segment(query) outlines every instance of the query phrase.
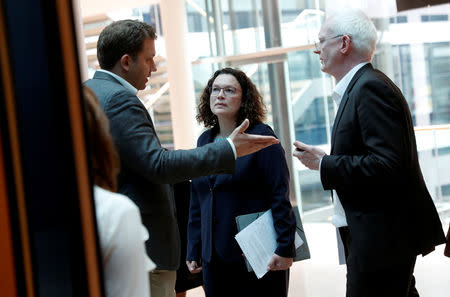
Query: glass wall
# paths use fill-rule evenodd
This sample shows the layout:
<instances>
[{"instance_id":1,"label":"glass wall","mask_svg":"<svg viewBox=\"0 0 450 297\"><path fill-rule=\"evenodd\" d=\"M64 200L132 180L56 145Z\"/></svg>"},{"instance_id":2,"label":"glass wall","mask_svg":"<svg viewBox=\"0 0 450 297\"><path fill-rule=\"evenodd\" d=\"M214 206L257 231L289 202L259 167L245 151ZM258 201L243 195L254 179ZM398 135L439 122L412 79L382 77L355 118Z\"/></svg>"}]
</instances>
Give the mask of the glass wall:
<instances>
[{"instance_id":1,"label":"glass wall","mask_svg":"<svg viewBox=\"0 0 450 297\"><path fill-rule=\"evenodd\" d=\"M450 102L449 98L450 92L450 42L429 43L424 44L425 59L427 74L427 80L429 83L430 94L432 107L432 111L430 117L431 124L445 124L450 123Z\"/></svg>"},{"instance_id":2,"label":"glass wall","mask_svg":"<svg viewBox=\"0 0 450 297\"><path fill-rule=\"evenodd\" d=\"M311 45L317 34L325 14L325 8L329 6L329 1L279 1L279 5L281 36L271 36L281 39L281 52L277 55L265 56L264 51L268 50L264 24L263 8L260 1L193 1L207 13L202 15L187 2L190 35L198 37L198 42L194 42L196 50L200 54L193 69L194 73L196 90L200 92L213 71L226 65L237 66L249 73L264 95L270 110L270 82L268 78L267 65L281 61L286 67L285 81L289 91L287 96L291 106L293 122L292 130L295 138L314 145L319 145L328 151L330 144L330 133L333 123L336 108L330 96L335 83L333 78L321 72L318 58L312 52L312 48L297 50L292 50L294 46ZM448 27L449 5L437 7L425 8L397 14L388 9L374 12L372 17L380 36L373 62L374 66L385 72L401 88L410 107L415 126L419 129L424 126L449 124L450 94L450 36L428 32L442 32L440 28ZM302 207L306 217L312 220L326 221L330 212L330 202L329 193L323 191L318 173L307 170L297 162L293 161L299 178L299 187ZM424 161L422 167L435 199L441 201L439 197L447 196L449 185L442 178L437 183L435 175L426 173L436 171L436 167ZM441 164L450 165L443 155L431 154ZM251 61L246 61L246 53L262 53ZM428 36L427 40L419 39L416 34L411 34L411 29ZM207 63L205 57L218 57L214 63ZM438 152L446 152L449 147L437 147ZM418 134L418 143L422 142L423 132ZM428 155L425 149L421 154L421 160ZM362 8L370 6L363 3L371 1L360 1ZM307 216L310 210L314 210L314 216ZM213 2L219 2L218 7L213 7ZM197 44L202 44L202 49L198 48ZM277 123L269 121L273 126Z\"/></svg>"},{"instance_id":3,"label":"glass wall","mask_svg":"<svg viewBox=\"0 0 450 297\"><path fill-rule=\"evenodd\" d=\"M386 1L379 5L372 1L281 0L270 3L277 5L268 7L269 1L259 0L242 1L238 0L186 0L188 56L192 62L193 82L197 100L207 81L214 71L224 66L239 67L251 77L265 98L269 113L267 123L282 132L282 124L288 124L292 137L307 143L320 146L327 152L330 147L330 133L336 111L331 95L335 82L333 78L321 72L318 58L312 51L314 42L327 11L346 5L359 7L366 11L373 20L379 32L379 40L372 64L387 74L401 89L409 105L414 123L418 130L417 136L423 172L436 203L448 203L450 194L450 182L443 173L435 173L450 167L450 144L435 141L433 147L428 147L430 135L438 135L437 130L450 123L450 35L445 33L449 27L450 4L428 7L399 13L390 8L395 1ZM327 221L331 210L330 193L323 191L318 173L308 170L288 154L296 180L297 201L302 207L306 221ZM141 97L153 115L162 142L170 148L173 142L169 100L171 95L166 91L157 97L153 96L168 82L165 64L164 44L157 46L159 57L158 73L152 75L151 87L142 93ZM108 13L110 20L122 18L139 18L154 25L160 37L157 42L163 43L164 37L161 22L159 4L146 7ZM285 114L273 115L279 108L279 102L287 102L289 109ZM272 65L279 67L277 81L273 81ZM281 96L273 91L281 86L286 92ZM287 137L285 133L280 133L280 138Z\"/></svg>"},{"instance_id":4,"label":"glass wall","mask_svg":"<svg viewBox=\"0 0 450 297\"><path fill-rule=\"evenodd\" d=\"M428 7L397 13L394 0L185 0L187 27L187 50L185 54L192 63L192 73L195 96L185 100L197 100L213 71L226 66L239 67L250 76L264 97L269 112L267 123L273 127L286 146L292 148L292 143L285 139L297 139L320 147L328 153L330 149L331 131L337 109L331 97L335 82L332 77L321 72L319 59L313 52L313 43L328 12L346 5L362 8L372 18L378 31L379 39L373 65L387 74L401 89L410 108L415 128L420 161L424 177L444 225L450 222L450 81L450 24L449 20L450 4ZM287 153L294 190L291 201L299 205L311 253L311 260L294 263L291 270L290 296L317 296L328 297L345 295L345 266L337 265L336 230L329 222L333 211L329 192L323 190L318 172L307 169ZM152 74L148 88L137 94L151 113L159 137L163 145L169 149L173 147L172 119L164 37L160 6L157 4L139 8L129 8L118 11L105 11L105 15L85 18L86 47L91 76L98 67L95 54L96 39L103 26L114 20L129 18L143 20L155 26L159 35L156 43L158 72ZM424 258L418 257L415 272L419 291L430 296L446 296L448 290L444 278L448 273L448 268L436 252ZM187 296L205 296L200 289ZM280 113L281 102L288 106ZM283 89L284 93L277 93L276 89ZM436 291L444 291L443 295L437 295ZM435 286L437 280L442 286Z\"/></svg>"}]
</instances>

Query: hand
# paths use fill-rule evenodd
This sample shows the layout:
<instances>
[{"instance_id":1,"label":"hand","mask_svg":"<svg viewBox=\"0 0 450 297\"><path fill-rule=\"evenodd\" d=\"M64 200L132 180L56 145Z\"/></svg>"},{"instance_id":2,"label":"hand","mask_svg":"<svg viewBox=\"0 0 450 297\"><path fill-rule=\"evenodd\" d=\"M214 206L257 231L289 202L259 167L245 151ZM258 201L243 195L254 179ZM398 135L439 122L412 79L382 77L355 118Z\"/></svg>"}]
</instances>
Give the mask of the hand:
<instances>
[{"instance_id":1,"label":"hand","mask_svg":"<svg viewBox=\"0 0 450 297\"><path fill-rule=\"evenodd\" d=\"M312 170L318 170L319 168L320 161L325 154L326 156L326 153L322 150L316 147L305 144L299 141L294 141L294 145L297 149L293 152L293 156L297 157L303 165Z\"/></svg>"},{"instance_id":2,"label":"hand","mask_svg":"<svg viewBox=\"0 0 450 297\"><path fill-rule=\"evenodd\" d=\"M282 257L274 253L269 262L267 268L268 272L270 270L274 271L281 270L285 270L291 267L293 262L293 258L290 258Z\"/></svg>"},{"instance_id":3,"label":"hand","mask_svg":"<svg viewBox=\"0 0 450 297\"><path fill-rule=\"evenodd\" d=\"M194 274L197 273L201 272L202 270L202 266L198 266L197 261L186 261L186 264L190 272Z\"/></svg>"},{"instance_id":4,"label":"hand","mask_svg":"<svg viewBox=\"0 0 450 297\"><path fill-rule=\"evenodd\" d=\"M273 144L276 144L280 142L279 140L272 136L266 136L247 134L243 132L248 128L249 124L249 120L245 119L241 125L239 126L231 133L230 138L235 146L237 155L237 157L241 157L258 151Z\"/></svg>"}]
</instances>

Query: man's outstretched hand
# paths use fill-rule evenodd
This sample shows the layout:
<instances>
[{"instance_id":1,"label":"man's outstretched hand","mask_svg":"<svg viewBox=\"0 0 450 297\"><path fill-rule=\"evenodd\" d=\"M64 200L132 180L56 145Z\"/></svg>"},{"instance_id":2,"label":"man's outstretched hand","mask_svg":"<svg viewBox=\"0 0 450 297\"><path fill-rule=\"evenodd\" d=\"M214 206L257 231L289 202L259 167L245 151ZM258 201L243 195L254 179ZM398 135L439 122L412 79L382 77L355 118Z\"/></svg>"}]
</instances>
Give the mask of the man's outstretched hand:
<instances>
[{"instance_id":1,"label":"man's outstretched hand","mask_svg":"<svg viewBox=\"0 0 450 297\"><path fill-rule=\"evenodd\" d=\"M281 141L272 136L267 136L247 134L243 132L248 128L249 124L249 120L245 119L242 124L235 129L229 136L236 148L237 157L241 157L258 151L273 144L277 144Z\"/></svg>"}]
</instances>

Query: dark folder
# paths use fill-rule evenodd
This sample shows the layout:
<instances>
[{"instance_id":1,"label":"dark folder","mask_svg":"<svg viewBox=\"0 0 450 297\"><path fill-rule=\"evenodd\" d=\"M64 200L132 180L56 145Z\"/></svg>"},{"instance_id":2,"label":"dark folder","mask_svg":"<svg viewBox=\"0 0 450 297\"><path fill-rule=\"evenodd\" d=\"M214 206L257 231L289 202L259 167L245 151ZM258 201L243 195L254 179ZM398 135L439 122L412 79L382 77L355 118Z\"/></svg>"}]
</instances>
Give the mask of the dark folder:
<instances>
[{"instance_id":1,"label":"dark folder","mask_svg":"<svg viewBox=\"0 0 450 297\"><path fill-rule=\"evenodd\" d=\"M303 244L297 248L296 253L296 257L295 255L294 261L298 261L310 258L310 254L308 245L300 216L299 211L296 205L293 210L296 220L296 231L300 237L303 241ZM238 231L239 232L246 227L260 216L266 212L262 212L254 213L243 215L238 216L235 218L236 222ZM249 272L253 270L246 259L246 264Z\"/></svg>"}]
</instances>

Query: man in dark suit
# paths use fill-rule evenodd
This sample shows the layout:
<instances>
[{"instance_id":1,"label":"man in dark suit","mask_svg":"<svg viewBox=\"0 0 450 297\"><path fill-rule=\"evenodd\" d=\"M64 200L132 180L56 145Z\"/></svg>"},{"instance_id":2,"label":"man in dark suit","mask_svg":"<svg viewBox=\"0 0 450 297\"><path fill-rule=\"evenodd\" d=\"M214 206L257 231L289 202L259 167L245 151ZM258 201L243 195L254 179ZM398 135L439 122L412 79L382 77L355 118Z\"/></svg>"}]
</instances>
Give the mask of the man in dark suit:
<instances>
[{"instance_id":1,"label":"man in dark suit","mask_svg":"<svg viewBox=\"0 0 450 297\"><path fill-rule=\"evenodd\" d=\"M118 178L119 192L129 197L139 206L144 224L148 230L151 238L146 242L147 254L157 263L157 270L150 275L151 296L156 297L175 296L174 289L176 272L180 262L180 242L173 193L171 184L196 177L212 174L229 173L235 172L235 158L252 153L279 141L273 137L253 135L243 133L248 126L247 120L231 134L228 139L198 149L169 151L162 148L149 113L136 95L137 91L145 88L148 77L157 69L154 62L156 34L153 27L143 22L131 20L116 21L107 26L100 34L97 47L97 56L102 69L97 71L92 79L85 82L96 94L110 122L110 127L121 161L121 171Z\"/></svg>"},{"instance_id":2,"label":"man in dark suit","mask_svg":"<svg viewBox=\"0 0 450 297\"><path fill-rule=\"evenodd\" d=\"M411 296L415 290L413 272L417 255L430 253L435 246L445 242L443 229L433 202L428 192L420 169L412 121L408 106L401 92L389 78L370 64L375 48L377 37L375 26L363 12L353 9L346 9L328 18L321 28L315 52L319 56L323 71L333 76L337 82L333 95L338 107L332 133L330 156L316 147L296 141L294 155L308 168L320 171L321 182L325 190L332 190L335 208L343 207L342 216L335 220L345 244L347 255L347 297L390 296L400 297ZM337 217L340 210L336 209Z\"/></svg>"}]
</instances>

